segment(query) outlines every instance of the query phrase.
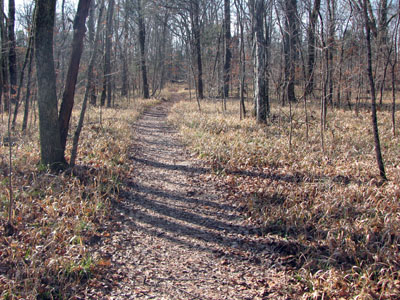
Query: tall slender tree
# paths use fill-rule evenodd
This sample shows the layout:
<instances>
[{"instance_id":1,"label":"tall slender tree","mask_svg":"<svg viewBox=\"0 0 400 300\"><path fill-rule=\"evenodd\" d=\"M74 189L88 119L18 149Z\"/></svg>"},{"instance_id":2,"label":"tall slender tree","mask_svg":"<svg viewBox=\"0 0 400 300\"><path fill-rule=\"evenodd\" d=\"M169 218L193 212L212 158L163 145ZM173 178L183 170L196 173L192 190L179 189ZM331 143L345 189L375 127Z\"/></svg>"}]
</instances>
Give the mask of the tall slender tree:
<instances>
[{"instance_id":1,"label":"tall slender tree","mask_svg":"<svg viewBox=\"0 0 400 300\"><path fill-rule=\"evenodd\" d=\"M264 0L251 0L249 2L251 15L253 23L252 25L253 31L253 48L255 49L254 58L254 99L256 112L256 118L258 123L264 123L267 117L266 102L266 82L265 77L266 73L265 69L266 65L265 57L266 59L266 47L264 29L265 8L265 4Z\"/></svg>"},{"instance_id":2,"label":"tall slender tree","mask_svg":"<svg viewBox=\"0 0 400 300\"><path fill-rule=\"evenodd\" d=\"M230 0L224 0L224 30L225 36L224 40L225 54L225 59L223 71L224 71L224 97L228 97L229 95L229 83L230 79L231 59L231 31L230 4Z\"/></svg>"},{"instance_id":3,"label":"tall slender tree","mask_svg":"<svg viewBox=\"0 0 400 300\"><path fill-rule=\"evenodd\" d=\"M9 56L9 70L10 88L11 102L15 102L16 93L17 89L17 59L16 50L15 27L15 0L9 0L8 5L9 14L8 15L8 36L9 52L8 50Z\"/></svg>"},{"instance_id":4,"label":"tall slender tree","mask_svg":"<svg viewBox=\"0 0 400 300\"><path fill-rule=\"evenodd\" d=\"M376 95L374 77L372 69L372 57L371 34L371 20L369 16L368 10L368 6L370 6L369 0L361 0L360 6L362 7L363 17L365 32L365 37L367 52L367 64L366 71L368 76L370 88L371 100L371 120L374 138L374 143L376 158L379 170L380 175L383 180L387 180L383 161L380 142L378 126L376 104Z\"/></svg>"},{"instance_id":5,"label":"tall slender tree","mask_svg":"<svg viewBox=\"0 0 400 300\"><path fill-rule=\"evenodd\" d=\"M204 98L203 87L203 68L202 64L201 45L201 41L200 18L200 8L199 1L195 0L190 0L190 17L192 32L193 50L196 58L195 59L197 67L197 92L199 100Z\"/></svg>"},{"instance_id":6,"label":"tall slender tree","mask_svg":"<svg viewBox=\"0 0 400 300\"><path fill-rule=\"evenodd\" d=\"M149 92L149 88L147 76L146 59L146 53L145 49L146 45L146 31L144 19L144 14L143 9L142 0L137 0L138 10L138 25L139 35L140 57L140 63L142 78L142 83L143 97L147 100L150 96Z\"/></svg>"},{"instance_id":7,"label":"tall slender tree","mask_svg":"<svg viewBox=\"0 0 400 300\"><path fill-rule=\"evenodd\" d=\"M59 121L61 144L64 152L65 150L69 127L70 120L74 103L75 91L80 62L83 49L83 38L84 38L86 29L85 24L88 14L91 0L79 0L78 7L73 26L74 32L72 44L72 50L66 80L59 116Z\"/></svg>"},{"instance_id":8,"label":"tall slender tree","mask_svg":"<svg viewBox=\"0 0 400 300\"><path fill-rule=\"evenodd\" d=\"M298 26L297 0L284 0L284 5L285 23L285 28L283 40L284 48L284 54L285 62L284 71L286 90L286 94L288 101L296 101L295 90L295 70L297 55Z\"/></svg>"}]
</instances>

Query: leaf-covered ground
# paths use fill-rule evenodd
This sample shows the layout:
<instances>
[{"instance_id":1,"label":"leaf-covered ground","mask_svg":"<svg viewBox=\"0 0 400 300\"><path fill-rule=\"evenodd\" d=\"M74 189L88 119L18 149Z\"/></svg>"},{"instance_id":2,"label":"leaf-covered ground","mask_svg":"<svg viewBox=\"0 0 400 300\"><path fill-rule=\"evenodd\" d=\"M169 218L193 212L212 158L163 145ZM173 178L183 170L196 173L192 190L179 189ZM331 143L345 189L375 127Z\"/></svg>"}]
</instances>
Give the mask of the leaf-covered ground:
<instances>
[{"instance_id":1,"label":"leaf-covered ground","mask_svg":"<svg viewBox=\"0 0 400 300\"><path fill-rule=\"evenodd\" d=\"M239 102L229 102L227 111L221 111L221 101L203 101L200 114L196 103L184 101L174 106L169 120L179 127L183 139L190 149L213 166L214 172L213 180L229 192L228 198L245 206L249 220L259 225L264 235L280 236L286 240L291 249L286 264L292 266L291 276L305 287L303 299L400 299L400 170L399 159L400 155L399 136L392 137L390 112L384 111L379 113L382 146L389 182L382 183L377 176L378 171L375 162L369 112L361 110L358 114L352 111L337 109L329 112L322 148L318 104L308 106L309 129L307 140L304 108L301 103L293 106L292 134L290 135L289 108L273 104L271 120L265 125L257 125L252 117L239 121Z\"/></svg>"},{"instance_id":2,"label":"leaf-covered ground","mask_svg":"<svg viewBox=\"0 0 400 300\"><path fill-rule=\"evenodd\" d=\"M388 112L380 112L381 137L389 182L383 183L377 179L368 114L362 110L358 113L340 110L329 114L322 150L317 107L308 106L309 130L307 139L302 106L293 106L292 138L289 146L289 109L274 105L270 122L266 125L258 125L250 118L240 121L236 102L228 102L228 110L222 113L220 102L202 101L200 114L196 103L187 101L137 101L121 104L117 109L90 110L82 139L77 165L73 172L54 175L38 164L37 130L34 122L28 135L15 136L13 182L16 204L14 215L18 231L13 237L5 237L3 229L7 219L8 191L8 148L0 145L0 292L3 299L398 299L400 295L400 261L399 250L400 198L399 137L392 137ZM188 95L173 88L164 98L180 100ZM6 132L6 120L1 123L2 135Z\"/></svg>"},{"instance_id":3,"label":"leaf-covered ground","mask_svg":"<svg viewBox=\"0 0 400 300\"><path fill-rule=\"evenodd\" d=\"M12 159L13 163L12 181L15 200L15 207L13 215L17 230L13 236L5 236L4 229L8 216L9 191L8 178L9 169L8 148L3 142L0 146L0 298L5 299L65 299L73 297L87 281L107 267L107 262L101 257L96 257L91 249L102 239L108 239L115 225L114 218L110 213L111 203L118 200L121 178L130 171L131 166L128 162L128 152L131 141L131 127L134 120L148 107L157 104L156 100L120 102L119 107L111 109L89 108L86 124L82 133L78 157L77 166L72 173L53 174L39 164L38 133L36 119L32 113L29 130L25 136L19 133L21 119L18 120L17 129L13 135ZM3 116L1 127L2 139L7 131L7 116ZM74 111L73 124L77 122L79 107Z\"/></svg>"},{"instance_id":4,"label":"leaf-covered ground","mask_svg":"<svg viewBox=\"0 0 400 300\"><path fill-rule=\"evenodd\" d=\"M169 103L165 103L149 110L134 126L134 138L131 154L131 160L133 171L122 184L120 201L114 205L115 212L119 217L119 229L112 233L112 243L105 241L98 250L98 256L107 257L111 269L112 279L98 278L90 280L88 289L82 293L82 298L137 299L287 299L288 295L295 293L301 294L301 287L295 282L290 286L286 267L282 265L288 255L280 250L288 245L284 239L274 239L268 236L263 236L260 228L249 223L243 215L240 203L231 202L226 191L217 189L210 175L210 168L191 158L185 151L175 131L166 121Z\"/></svg>"}]
</instances>

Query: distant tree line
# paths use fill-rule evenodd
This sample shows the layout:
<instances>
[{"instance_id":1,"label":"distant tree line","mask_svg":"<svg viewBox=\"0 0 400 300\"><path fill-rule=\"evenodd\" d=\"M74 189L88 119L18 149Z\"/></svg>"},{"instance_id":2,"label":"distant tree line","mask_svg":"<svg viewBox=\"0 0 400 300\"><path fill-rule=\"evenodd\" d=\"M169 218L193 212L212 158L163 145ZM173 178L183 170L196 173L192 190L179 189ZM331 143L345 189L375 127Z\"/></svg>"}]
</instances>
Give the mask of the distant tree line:
<instances>
[{"instance_id":1,"label":"distant tree line","mask_svg":"<svg viewBox=\"0 0 400 300\"><path fill-rule=\"evenodd\" d=\"M302 101L307 121L307 103L321 102L321 129L325 129L327 111L337 108L360 110L365 99L369 100L376 155L381 177L386 178L380 147L376 108L386 107L392 111L392 134L396 135L396 96L398 80L399 3L386 0L167 0L79 0L78 4L67 0L35 0L16 11L14 0L8 0L6 11L4 0L0 0L0 30L1 44L0 101L2 112L12 114L14 131L18 113L23 113L22 131L26 132L30 118L35 118L33 107L38 106L42 162L58 169L75 163L65 161L65 152L76 88L84 97L80 123L82 129L86 105L112 107L117 103L119 98L140 96L146 98L157 96L168 81L184 82L193 88L200 108L204 97L222 99L223 109L228 98L239 98L242 119L251 110L259 123L269 122L271 105L289 105ZM74 145L78 146L79 130L75 133ZM246 99L253 101L250 110L246 105ZM390 104L383 101L390 94Z\"/></svg>"}]
</instances>

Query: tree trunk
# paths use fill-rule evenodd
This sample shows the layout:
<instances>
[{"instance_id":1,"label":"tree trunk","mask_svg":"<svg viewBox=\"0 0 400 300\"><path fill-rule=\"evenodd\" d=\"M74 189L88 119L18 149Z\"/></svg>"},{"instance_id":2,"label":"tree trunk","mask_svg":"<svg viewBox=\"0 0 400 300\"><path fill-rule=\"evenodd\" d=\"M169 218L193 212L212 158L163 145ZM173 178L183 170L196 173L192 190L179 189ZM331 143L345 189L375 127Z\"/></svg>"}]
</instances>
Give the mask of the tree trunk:
<instances>
[{"instance_id":1,"label":"tree trunk","mask_svg":"<svg viewBox=\"0 0 400 300\"><path fill-rule=\"evenodd\" d=\"M333 63L333 55L335 47L335 9L336 3L335 5L335 0L327 0L328 14L328 35L327 46L328 58L327 75L329 79L328 82L328 86L329 90L328 95L328 101L331 107L333 106L333 72L334 68Z\"/></svg>"},{"instance_id":2,"label":"tree trunk","mask_svg":"<svg viewBox=\"0 0 400 300\"><path fill-rule=\"evenodd\" d=\"M203 87L203 72L202 68L201 45L200 22L200 9L198 1L190 1L191 8L190 13L191 13L192 33L194 41L194 48L196 57L197 67L197 94L200 100L204 98Z\"/></svg>"},{"instance_id":3,"label":"tree trunk","mask_svg":"<svg viewBox=\"0 0 400 300\"><path fill-rule=\"evenodd\" d=\"M244 27L242 19L243 12L243 8L242 3L237 3L241 0L235 0L235 4L237 11L238 22L240 31L240 50L239 54L240 76L240 118L241 120L246 117L246 111L244 99L245 77L245 62L244 31Z\"/></svg>"},{"instance_id":4,"label":"tree trunk","mask_svg":"<svg viewBox=\"0 0 400 300\"><path fill-rule=\"evenodd\" d=\"M112 45L113 25L113 20L114 8L115 0L109 0L109 4L107 16L106 34L105 49L105 63L104 80L104 84L103 88L105 88L107 101L107 107L111 107L112 101L112 85L111 78L112 80L111 67L111 49ZM101 100L104 106L103 99L103 95Z\"/></svg>"},{"instance_id":5,"label":"tree trunk","mask_svg":"<svg viewBox=\"0 0 400 300\"><path fill-rule=\"evenodd\" d=\"M17 58L16 51L15 28L15 0L9 0L8 28L9 60L9 71L11 103L15 102L17 82Z\"/></svg>"},{"instance_id":6,"label":"tree trunk","mask_svg":"<svg viewBox=\"0 0 400 300\"><path fill-rule=\"evenodd\" d=\"M25 100L24 115L22 125L22 132L26 132L27 124L29 115L30 97L31 92L32 76L33 59L34 53L34 49L32 48L31 52L30 50L30 55L28 65L27 79L26 88Z\"/></svg>"},{"instance_id":7,"label":"tree trunk","mask_svg":"<svg viewBox=\"0 0 400 300\"><path fill-rule=\"evenodd\" d=\"M146 100L150 97L149 92L149 88L147 76L146 61L145 49L146 33L144 19L141 0L138 0L138 17L139 35L140 55L140 59L142 78L143 92L143 96Z\"/></svg>"},{"instance_id":8,"label":"tree trunk","mask_svg":"<svg viewBox=\"0 0 400 300\"><path fill-rule=\"evenodd\" d=\"M0 0L0 37L1 41L0 50L1 48L0 55L0 107L1 105L0 110L1 114L3 111L3 106L2 108L3 102L3 94L5 94L6 81L5 80L4 75L3 77L5 66L5 60L4 56L5 50L5 36L6 38L5 31L4 22L5 16L3 15L4 7L4 1Z\"/></svg>"},{"instance_id":9,"label":"tree trunk","mask_svg":"<svg viewBox=\"0 0 400 300\"><path fill-rule=\"evenodd\" d=\"M297 17L297 0L285 0L284 6L285 14L285 22L284 45L285 69L284 71L287 97L288 101L296 101L295 92L295 73L296 51L297 53L296 45L298 32Z\"/></svg>"},{"instance_id":10,"label":"tree trunk","mask_svg":"<svg viewBox=\"0 0 400 300\"><path fill-rule=\"evenodd\" d=\"M84 38L86 29L85 24L89 9L91 0L79 0L77 12L74 21L74 34L72 44L72 51L69 65L67 75L59 117L59 121L61 144L63 151L65 151L66 144L69 128L70 120L74 103L75 91L81 56L83 51L83 38Z\"/></svg>"},{"instance_id":11,"label":"tree trunk","mask_svg":"<svg viewBox=\"0 0 400 300\"><path fill-rule=\"evenodd\" d=\"M254 82L254 98L256 113L256 118L258 123L265 123L267 115L266 110L266 97L265 93L266 89L265 72L265 68L266 64L265 59L265 52L264 27L264 21L265 9L264 0L254 0L249 2L252 7L250 9L252 15L252 19L254 23L252 27L253 29L253 40L255 52L254 57L254 73L255 77Z\"/></svg>"},{"instance_id":12,"label":"tree trunk","mask_svg":"<svg viewBox=\"0 0 400 300\"><path fill-rule=\"evenodd\" d=\"M13 117L11 126L14 131L15 127L15 126L19 108L20 104L20 97L23 84L24 74L27 65L30 57L30 52L32 51L33 45L33 38L32 33L31 31L29 36L28 43L28 48L27 48L25 56L24 61L20 74L19 83L16 97L15 98L15 104Z\"/></svg>"},{"instance_id":13,"label":"tree trunk","mask_svg":"<svg viewBox=\"0 0 400 300\"><path fill-rule=\"evenodd\" d=\"M129 28L129 22L128 24L129 18L127 0L125 0L125 10L124 31L124 35L123 48L121 52L122 72L122 79L121 96L125 96L124 97L128 96L129 87L128 82L128 60L127 62L128 54L128 50Z\"/></svg>"},{"instance_id":14,"label":"tree trunk","mask_svg":"<svg viewBox=\"0 0 400 300\"><path fill-rule=\"evenodd\" d=\"M36 6L37 11L35 19L35 52L37 71L38 93L39 119L41 162L46 165L49 165L51 169L56 170L64 168L66 165L63 148L61 144L60 133L58 119L56 84L56 77L54 65L53 48L53 35L55 16L56 0L36 0Z\"/></svg>"},{"instance_id":15,"label":"tree trunk","mask_svg":"<svg viewBox=\"0 0 400 300\"><path fill-rule=\"evenodd\" d=\"M306 93L307 95L312 93L314 88L314 75L315 55L315 51L316 43L315 38L316 24L320 8L320 0L315 0L312 12L310 13L309 20L309 26L307 31L308 41L308 50L307 71L308 75L306 85Z\"/></svg>"},{"instance_id":16,"label":"tree trunk","mask_svg":"<svg viewBox=\"0 0 400 300\"><path fill-rule=\"evenodd\" d=\"M230 10L230 0L224 0L224 10L225 18L224 22L225 32L225 57L224 70L223 68L224 74L224 96L225 98L229 97L229 83L230 79L231 57L231 41Z\"/></svg>"},{"instance_id":17,"label":"tree trunk","mask_svg":"<svg viewBox=\"0 0 400 300\"><path fill-rule=\"evenodd\" d=\"M104 0L101 1L98 19L96 32L94 40L93 47L91 52L91 56L87 72L87 81L85 93L81 111L79 119L77 128L74 134L73 140L73 144L71 153L70 166L74 167L77 154L78 144L80 135L83 125L87 104L89 98L91 93L91 87L93 86L94 74L93 75L94 68L97 58L97 47L99 43L100 39L100 31L102 19L104 8Z\"/></svg>"},{"instance_id":18,"label":"tree trunk","mask_svg":"<svg viewBox=\"0 0 400 300\"><path fill-rule=\"evenodd\" d=\"M380 175L383 180L387 180L383 160L381 150L379 134L378 127L376 105L376 96L374 79L372 69L372 56L370 19L368 16L367 5L368 7L367 0L363 0L362 4L365 30L365 35L367 47L367 69L366 69L369 80L371 99L371 115L372 127L374 136L375 152Z\"/></svg>"},{"instance_id":19,"label":"tree trunk","mask_svg":"<svg viewBox=\"0 0 400 300\"><path fill-rule=\"evenodd\" d=\"M95 13L96 9L95 0L92 0L91 3L89 13L88 25L89 41L90 46L92 51L96 45L94 45L95 35ZM90 88L90 104L94 106L96 105L96 84L94 80L92 81L92 85ZM104 2L102 2L103 4L104 6Z\"/></svg>"}]
</instances>

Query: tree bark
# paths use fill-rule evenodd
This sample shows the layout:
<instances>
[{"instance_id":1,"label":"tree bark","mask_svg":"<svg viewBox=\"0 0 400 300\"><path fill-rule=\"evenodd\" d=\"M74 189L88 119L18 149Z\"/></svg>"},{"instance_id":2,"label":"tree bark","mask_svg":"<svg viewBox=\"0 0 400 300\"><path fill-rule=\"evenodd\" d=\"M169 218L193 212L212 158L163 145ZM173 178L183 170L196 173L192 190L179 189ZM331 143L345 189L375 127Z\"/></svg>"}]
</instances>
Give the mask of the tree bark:
<instances>
[{"instance_id":1,"label":"tree bark","mask_svg":"<svg viewBox=\"0 0 400 300\"><path fill-rule=\"evenodd\" d=\"M94 66L96 62L97 58L97 49L100 39L100 31L102 19L104 8L104 0L102 0L100 6L97 27L94 39L93 47L91 52L91 56L87 72L87 81L85 93L81 111L79 119L77 128L74 134L70 162L70 166L74 167L77 155L77 152L80 134L82 129L86 110L88 100L90 96L94 78Z\"/></svg>"},{"instance_id":2,"label":"tree bark","mask_svg":"<svg viewBox=\"0 0 400 300\"><path fill-rule=\"evenodd\" d=\"M58 119L56 84L56 77L54 65L53 48L53 35L55 16L56 0L36 0L37 9L35 20L35 51L38 87L39 128L40 136L40 140L41 162L54 170L65 168L66 164L63 148L61 144L60 133Z\"/></svg>"},{"instance_id":3,"label":"tree bark","mask_svg":"<svg viewBox=\"0 0 400 300\"><path fill-rule=\"evenodd\" d=\"M3 106L2 109L0 108L1 111L8 111L8 107L9 103L8 98L8 74L9 72L7 67L7 63L8 59L5 55L7 52L7 31L4 23L5 19L5 15L3 14L4 10L4 0L0 0L0 33L1 37L0 70L0 102Z\"/></svg>"},{"instance_id":4,"label":"tree bark","mask_svg":"<svg viewBox=\"0 0 400 300\"><path fill-rule=\"evenodd\" d=\"M72 44L72 51L69 65L67 75L59 117L59 121L61 144L63 151L65 151L66 144L69 128L70 120L74 103L75 91L81 56L83 51L83 38L84 38L86 29L85 24L89 9L91 0L79 0L77 12L74 21L74 34Z\"/></svg>"},{"instance_id":5,"label":"tree bark","mask_svg":"<svg viewBox=\"0 0 400 300\"><path fill-rule=\"evenodd\" d=\"M309 26L307 31L308 41L308 52L307 69L307 73L306 94L308 95L312 93L314 88L314 75L315 55L315 51L316 45L315 36L316 26L321 0L315 0L312 12L310 13L309 20Z\"/></svg>"},{"instance_id":6,"label":"tree bark","mask_svg":"<svg viewBox=\"0 0 400 300\"><path fill-rule=\"evenodd\" d=\"M146 99L150 98L149 92L149 88L147 76L146 61L145 49L146 35L142 5L141 0L138 0L138 18L139 34L140 56L140 60L142 77L143 93L143 97Z\"/></svg>"},{"instance_id":7,"label":"tree bark","mask_svg":"<svg viewBox=\"0 0 400 300\"><path fill-rule=\"evenodd\" d=\"M267 115L266 110L266 98L265 91L266 93L265 68L266 64L265 59L265 52L264 25L264 21L265 9L264 0L253 0L249 2L252 7L250 9L252 15L252 19L254 23L252 27L253 29L253 40L255 52L254 57L254 73L255 77L254 82L254 98L256 113L256 118L258 123L265 123Z\"/></svg>"},{"instance_id":8,"label":"tree bark","mask_svg":"<svg viewBox=\"0 0 400 300\"><path fill-rule=\"evenodd\" d=\"M197 66L197 94L200 100L204 98L203 85L203 72L202 65L201 48L201 44L200 21L200 9L198 1L190 1L191 9L190 9L193 40Z\"/></svg>"},{"instance_id":9,"label":"tree bark","mask_svg":"<svg viewBox=\"0 0 400 300\"><path fill-rule=\"evenodd\" d=\"M95 13L96 9L95 0L92 0L91 3L89 13L88 26L89 42L91 49L92 51L96 45L94 45L95 35ZM96 84L93 80L92 82L92 86L90 88L90 104L94 106L96 105L97 96L96 95ZM102 2L103 4L104 6L104 2Z\"/></svg>"},{"instance_id":10,"label":"tree bark","mask_svg":"<svg viewBox=\"0 0 400 300\"><path fill-rule=\"evenodd\" d=\"M15 0L9 0L8 28L9 60L9 68L10 90L11 102L15 102L17 82L17 58L16 51L15 28Z\"/></svg>"},{"instance_id":11,"label":"tree bark","mask_svg":"<svg viewBox=\"0 0 400 300\"><path fill-rule=\"evenodd\" d=\"M327 75L329 79L328 82L328 101L331 106L333 106L333 72L334 68L333 65L333 61L335 45L335 9L336 3L335 5L335 0L327 0L328 14L328 29L327 52L328 58Z\"/></svg>"},{"instance_id":12,"label":"tree bark","mask_svg":"<svg viewBox=\"0 0 400 300\"><path fill-rule=\"evenodd\" d=\"M383 180L387 180L383 160L381 150L379 134L377 117L376 104L376 95L374 79L372 69L372 58L371 35L370 20L367 9L368 5L368 0L363 0L362 4L364 21L366 45L367 47L367 67L366 69L369 80L370 89L371 95L371 116L372 126L374 137L374 142L376 158L379 170L380 175Z\"/></svg>"},{"instance_id":13,"label":"tree bark","mask_svg":"<svg viewBox=\"0 0 400 300\"><path fill-rule=\"evenodd\" d=\"M104 68L103 87L101 97L101 106L104 106L107 98L107 107L111 107L112 98L111 69L111 48L112 44L113 24L114 5L115 1L113 0L109 0L107 15L105 39L105 45L104 64Z\"/></svg>"},{"instance_id":14,"label":"tree bark","mask_svg":"<svg viewBox=\"0 0 400 300\"><path fill-rule=\"evenodd\" d=\"M245 51L244 42L245 44L244 35L244 25L242 19L243 11L243 7L241 2L238 2L241 0L235 0L235 4L237 12L238 21L240 33L240 47L239 54L240 76L240 118L241 120L245 118L246 116L246 111L244 99L245 77Z\"/></svg>"},{"instance_id":15,"label":"tree bark","mask_svg":"<svg viewBox=\"0 0 400 300\"><path fill-rule=\"evenodd\" d=\"M224 0L224 10L225 18L224 22L225 32L225 53L224 74L224 96L225 98L229 97L229 84L230 78L231 58L232 54L231 53L231 29L230 22L231 24L230 17L230 0Z\"/></svg>"},{"instance_id":16,"label":"tree bark","mask_svg":"<svg viewBox=\"0 0 400 300\"><path fill-rule=\"evenodd\" d=\"M122 79L121 96L125 96L124 97L128 96L129 87L128 80L128 60L127 62L128 54L128 50L129 28L129 23L128 4L127 4L129 0L125 0L125 10L124 31L124 35L123 48L121 51L122 73Z\"/></svg>"},{"instance_id":17,"label":"tree bark","mask_svg":"<svg viewBox=\"0 0 400 300\"><path fill-rule=\"evenodd\" d=\"M285 0L284 4L285 16L285 27L286 29L284 35L284 50L285 66L284 71L286 87L286 94L288 101L296 101L295 92L295 64L297 55L296 54L297 50L296 47L298 31L297 8L297 0Z\"/></svg>"},{"instance_id":18,"label":"tree bark","mask_svg":"<svg viewBox=\"0 0 400 300\"><path fill-rule=\"evenodd\" d=\"M32 48L31 52L30 50L30 55L28 65L27 79L26 88L25 100L24 115L22 125L22 132L26 132L27 125L29 113L31 89L32 79L32 69L33 65L34 49Z\"/></svg>"},{"instance_id":19,"label":"tree bark","mask_svg":"<svg viewBox=\"0 0 400 300\"><path fill-rule=\"evenodd\" d=\"M15 126L19 108L20 104L20 97L23 84L24 75L26 67L28 63L33 46L33 41L32 30L31 30L28 41L28 47L26 51L23 65L20 74L19 83L17 93L15 99L15 104L13 117L11 126L14 131L15 127Z\"/></svg>"}]
</instances>

